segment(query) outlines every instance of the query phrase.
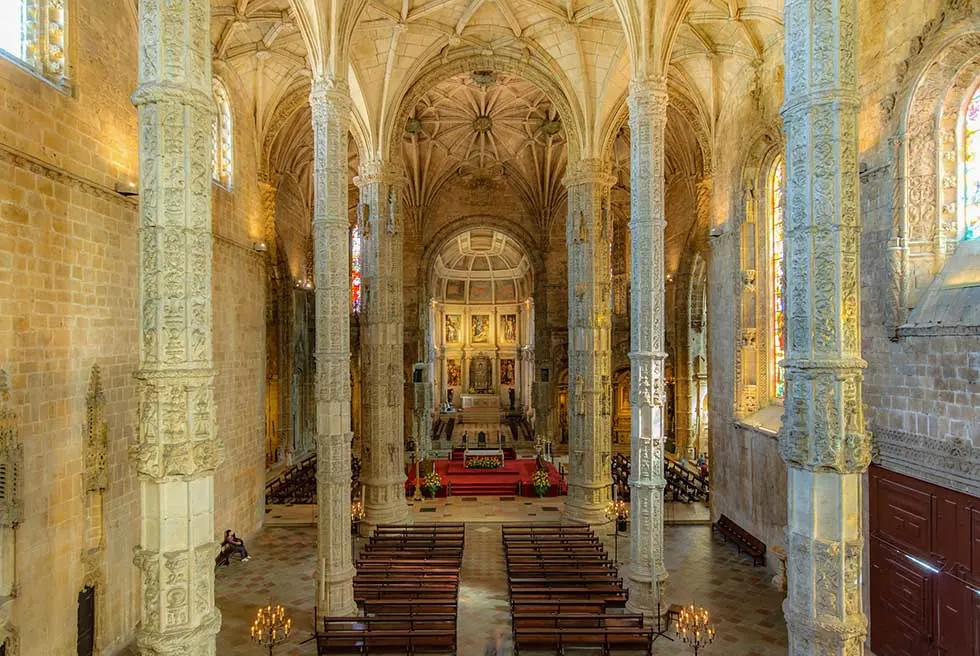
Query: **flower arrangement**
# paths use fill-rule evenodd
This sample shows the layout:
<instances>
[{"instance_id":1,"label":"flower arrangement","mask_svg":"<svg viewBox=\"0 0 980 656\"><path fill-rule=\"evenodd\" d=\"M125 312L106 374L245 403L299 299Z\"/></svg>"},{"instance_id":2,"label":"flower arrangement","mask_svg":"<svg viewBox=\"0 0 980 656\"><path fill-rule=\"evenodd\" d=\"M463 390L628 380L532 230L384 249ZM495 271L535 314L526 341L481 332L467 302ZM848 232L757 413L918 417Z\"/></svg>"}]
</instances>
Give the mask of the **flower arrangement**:
<instances>
[{"instance_id":1,"label":"flower arrangement","mask_svg":"<svg viewBox=\"0 0 980 656\"><path fill-rule=\"evenodd\" d=\"M485 457L476 457L468 459L465 464L465 468L482 469L494 469L502 466L502 462L500 458L491 456Z\"/></svg>"},{"instance_id":2,"label":"flower arrangement","mask_svg":"<svg viewBox=\"0 0 980 656\"><path fill-rule=\"evenodd\" d=\"M422 488L429 492L430 496L434 497L435 495L442 486L441 478L436 470L434 469L423 477Z\"/></svg>"},{"instance_id":3,"label":"flower arrangement","mask_svg":"<svg viewBox=\"0 0 980 656\"><path fill-rule=\"evenodd\" d=\"M543 497L548 490L551 484L549 471L546 469L537 469L532 476L532 484L536 493L539 497Z\"/></svg>"}]
</instances>

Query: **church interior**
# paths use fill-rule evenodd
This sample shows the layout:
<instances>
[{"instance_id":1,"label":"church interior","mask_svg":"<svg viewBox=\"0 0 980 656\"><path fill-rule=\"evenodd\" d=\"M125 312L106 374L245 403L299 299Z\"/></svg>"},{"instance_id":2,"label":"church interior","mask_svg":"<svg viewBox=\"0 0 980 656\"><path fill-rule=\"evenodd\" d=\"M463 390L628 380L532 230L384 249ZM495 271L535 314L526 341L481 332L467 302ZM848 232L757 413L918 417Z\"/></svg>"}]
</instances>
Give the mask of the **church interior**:
<instances>
[{"instance_id":1,"label":"church interior","mask_svg":"<svg viewBox=\"0 0 980 656\"><path fill-rule=\"evenodd\" d=\"M720 656L980 655L980 176L980 0L0 0L0 656L319 654L716 654Z\"/></svg>"}]
</instances>

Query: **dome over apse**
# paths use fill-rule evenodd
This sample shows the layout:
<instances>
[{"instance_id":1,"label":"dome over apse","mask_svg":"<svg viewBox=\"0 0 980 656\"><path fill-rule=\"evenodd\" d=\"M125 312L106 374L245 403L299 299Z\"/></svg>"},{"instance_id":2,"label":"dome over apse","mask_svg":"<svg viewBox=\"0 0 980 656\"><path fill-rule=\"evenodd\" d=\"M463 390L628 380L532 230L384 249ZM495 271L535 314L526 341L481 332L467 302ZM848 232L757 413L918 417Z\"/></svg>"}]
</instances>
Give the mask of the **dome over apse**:
<instances>
[{"instance_id":1,"label":"dome over apse","mask_svg":"<svg viewBox=\"0 0 980 656\"><path fill-rule=\"evenodd\" d=\"M432 279L433 299L451 303L487 304L520 302L530 296L532 287L530 262L522 246L507 235L491 228L475 228L458 234L443 244L433 263Z\"/></svg>"}]
</instances>

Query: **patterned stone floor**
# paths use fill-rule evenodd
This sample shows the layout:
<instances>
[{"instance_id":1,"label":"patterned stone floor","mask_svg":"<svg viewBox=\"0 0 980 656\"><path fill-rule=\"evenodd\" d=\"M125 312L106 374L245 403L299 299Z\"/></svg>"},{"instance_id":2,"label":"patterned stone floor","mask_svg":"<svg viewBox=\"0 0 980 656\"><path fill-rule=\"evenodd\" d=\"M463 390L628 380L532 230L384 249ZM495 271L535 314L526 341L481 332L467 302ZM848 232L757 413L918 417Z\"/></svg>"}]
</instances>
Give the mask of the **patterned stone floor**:
<instances>
[{"instance_id":1,"label":"patterned stone floor","mask_svg":"<svg viewBox=\"0 0 980 656\"><path fill-rule=\"evenodd\" d=\"M718 639L701 653L708 656L766 656L786 653L786 631L781 609L782 594L769 584L766 569L753 567L749 559L739 556L733 547L712 536L710 527L702 525L669 525L665 527L665 561L670 575L667 599L673 603L689 604L692 600L707 607L717 623ZM221 568L216 575L216 601L224 616L217 644L219 656L263 653L248 642L248 627L258 605L281 602L294 620L295 629L290 643L276 650L276 655L315 654L313 643L299 644L312 630L313 573L315 564L315 529L309 526L266 527L247 543L253 558L248 564L234 561L230 567ZM459 655L482 656L487 645L493 643L498 632L502 654L512 654L504 565L499 524L486 519L484 504L460 501L446 521L468 521L459 599ZM524 506L522 500L502 501L492 515L523 516L523 521L555 521L561 514ZM693 654L689 648L660 638L654 644L654 654ZM629 556L629 537L618 537L618 561L624 565ZM599 531L611 555L615 549L612 531ZM432 521L432 512L419 517L420 521Z\"/></svg>"}]
</instances>

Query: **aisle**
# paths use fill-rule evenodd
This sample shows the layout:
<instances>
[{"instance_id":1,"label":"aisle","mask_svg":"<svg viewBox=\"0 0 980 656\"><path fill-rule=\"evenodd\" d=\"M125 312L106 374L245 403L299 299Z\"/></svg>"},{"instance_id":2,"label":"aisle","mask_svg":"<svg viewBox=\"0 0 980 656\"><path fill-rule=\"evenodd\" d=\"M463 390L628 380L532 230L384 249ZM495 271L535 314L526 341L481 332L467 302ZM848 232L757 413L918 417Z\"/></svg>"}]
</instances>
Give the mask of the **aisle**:
<instances>
[{"instance_id":1,"label":"aisle","mask_svg":"<svg viewBox=\"0 0 980 656\"><path fill-rule=\"evenodd\" d=\"M512 650L509 605L500 525L467 523L466 527L463 560L460 576L457 629L459 642L458 654L482 656L487 645L494 641L494 631L501 631L503 648L500 654L511 654Z\"/></svg>"}]
</instances>

